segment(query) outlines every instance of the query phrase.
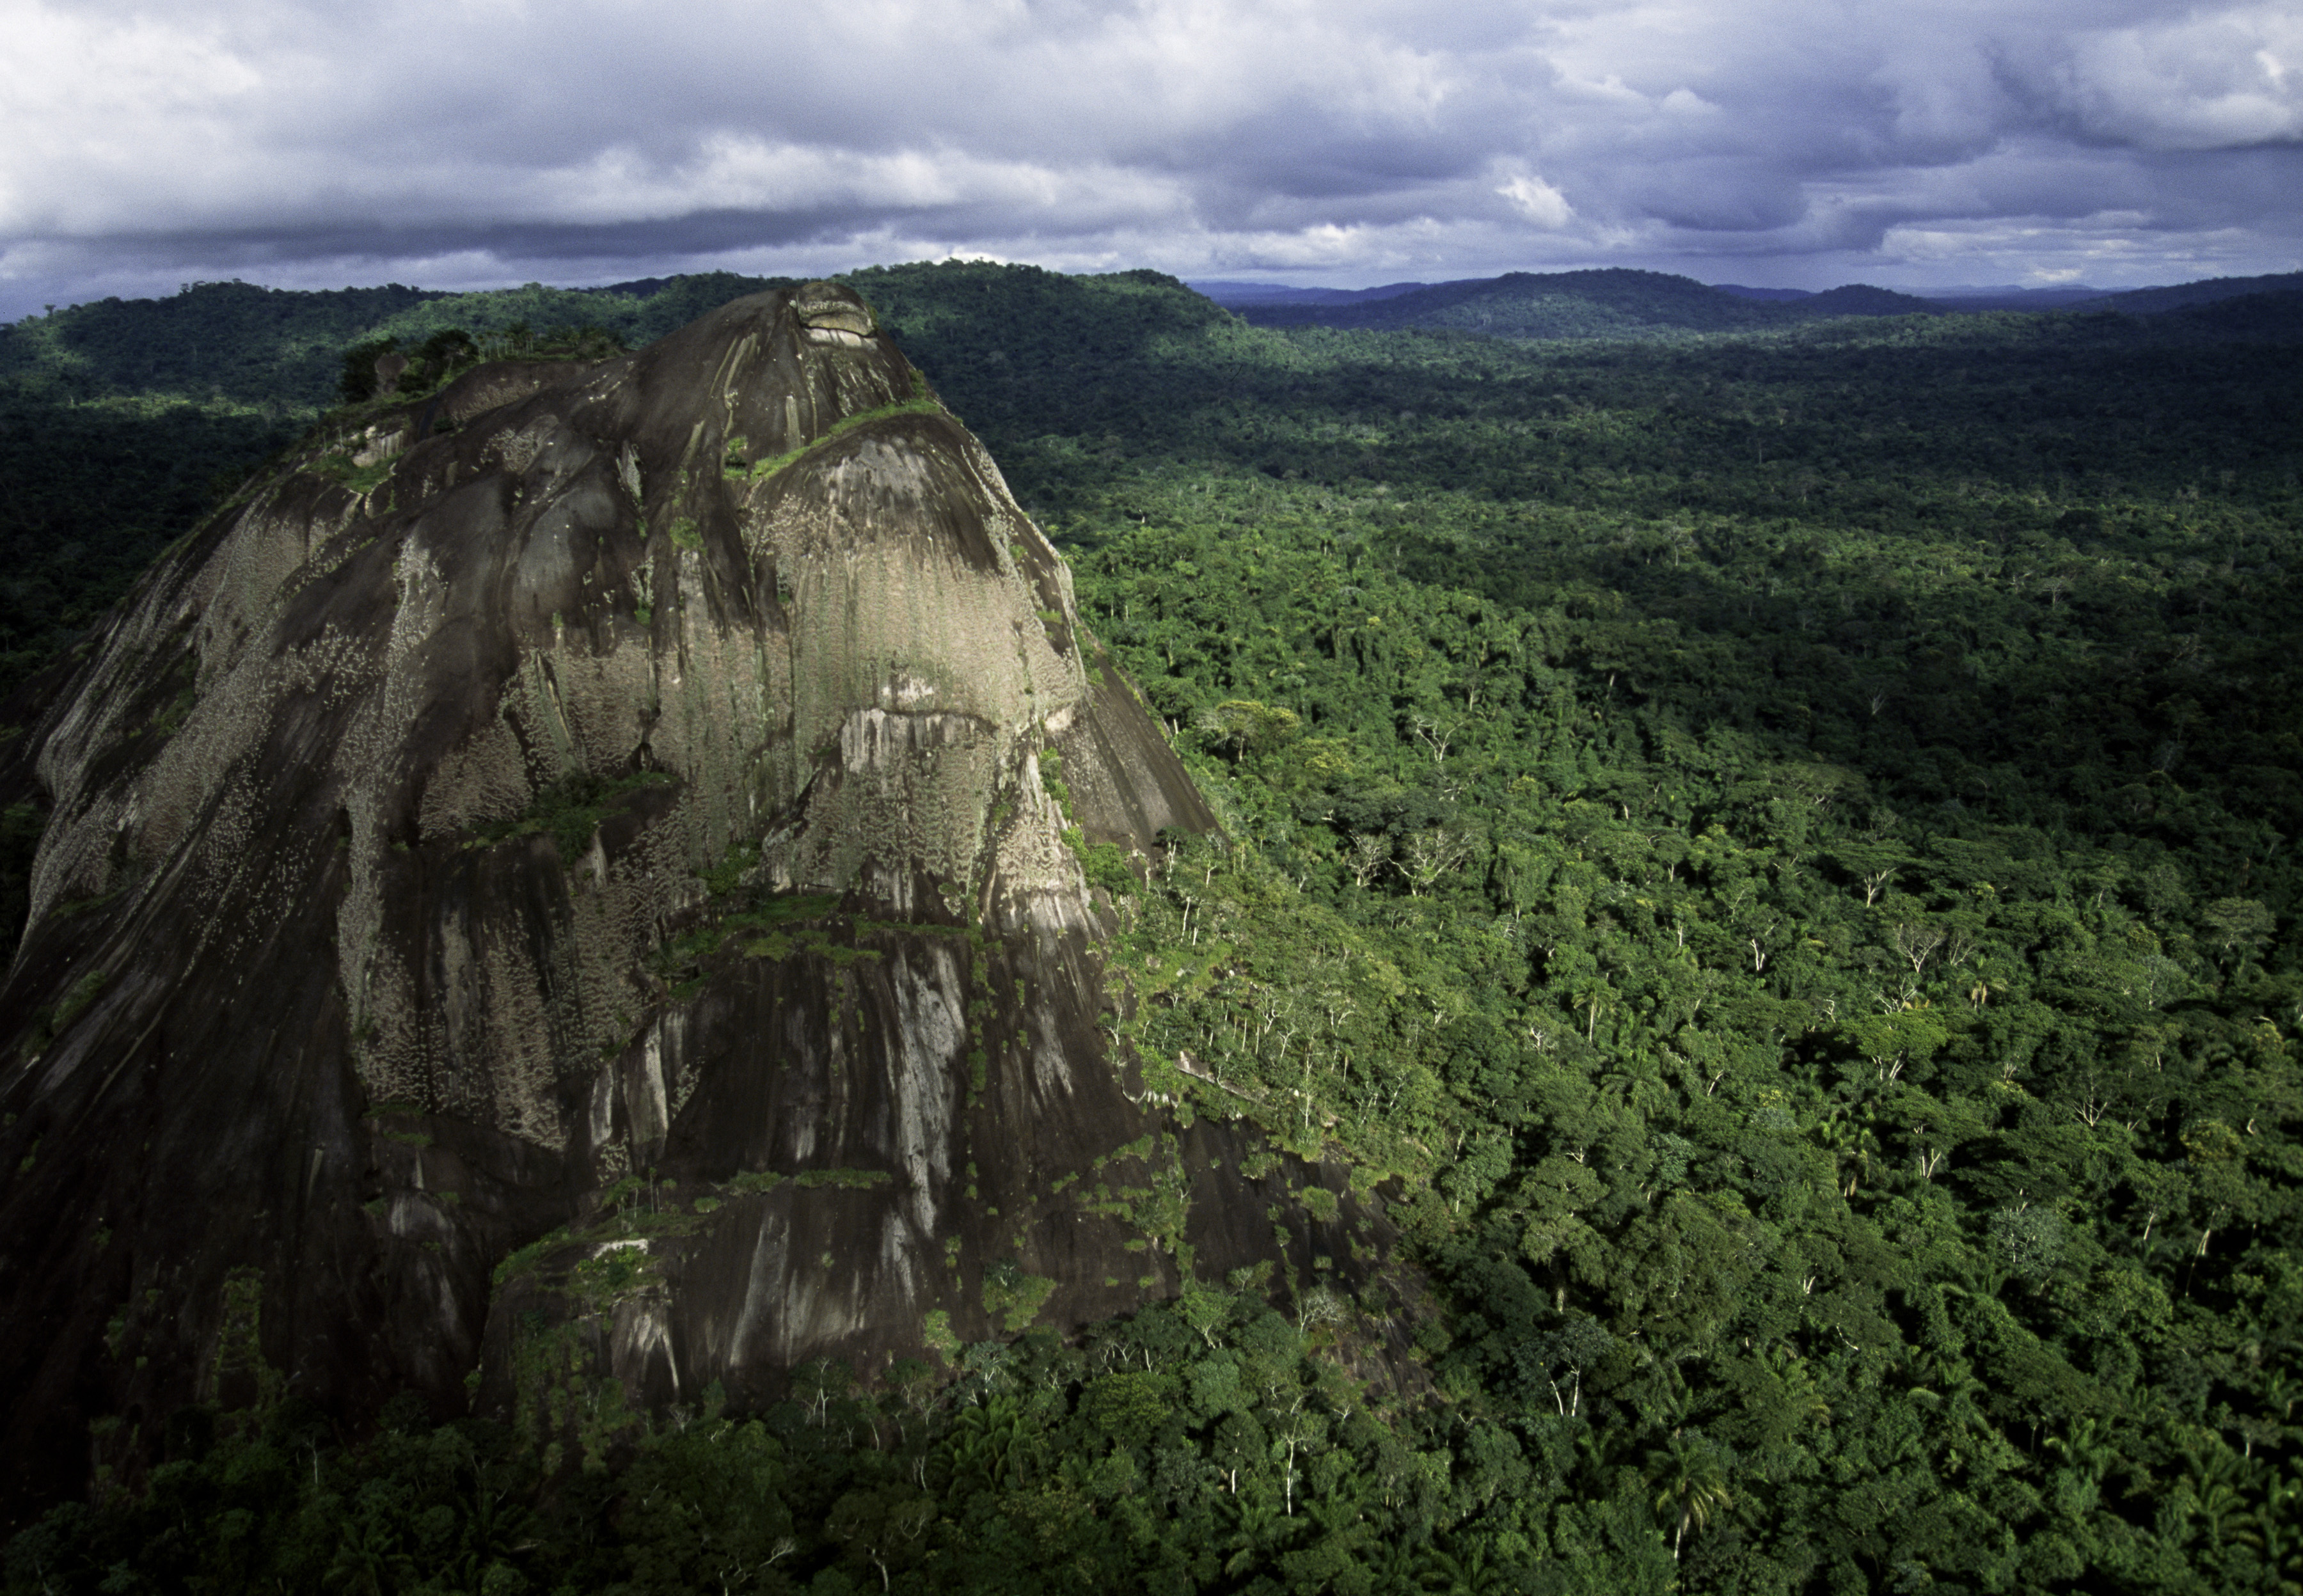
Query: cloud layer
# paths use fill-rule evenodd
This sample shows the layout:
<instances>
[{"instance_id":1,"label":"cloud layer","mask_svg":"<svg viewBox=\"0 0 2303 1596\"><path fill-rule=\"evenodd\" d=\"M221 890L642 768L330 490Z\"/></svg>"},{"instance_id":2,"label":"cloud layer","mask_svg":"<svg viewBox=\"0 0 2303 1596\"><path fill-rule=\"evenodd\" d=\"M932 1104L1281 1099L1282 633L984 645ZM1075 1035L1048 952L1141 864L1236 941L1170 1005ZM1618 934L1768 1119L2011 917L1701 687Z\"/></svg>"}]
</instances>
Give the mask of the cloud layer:
<instances>
[{"instance_id":1,"label":"cloud layer","mask_svg":"<svg viewBox=\"0 0 2303 1596\"><path fill-rule=\"evenodd\" d=\"M181 0L164 11L106 0L0 0L0 312L221 275L302 286L396 279L433 284L607 280L705 266L806 272L958 251L1087 270L1149 265L1185 274L1361 282L1613 263L1818 288L1857 277L1899 283L2070 279L2116 285L2303 266L2303 13L2285 3L2021 0L850 0L839 6L700 0L662 13L603 0L374 0L358 8L289 0Z\"/></svg>"}]
</instances>

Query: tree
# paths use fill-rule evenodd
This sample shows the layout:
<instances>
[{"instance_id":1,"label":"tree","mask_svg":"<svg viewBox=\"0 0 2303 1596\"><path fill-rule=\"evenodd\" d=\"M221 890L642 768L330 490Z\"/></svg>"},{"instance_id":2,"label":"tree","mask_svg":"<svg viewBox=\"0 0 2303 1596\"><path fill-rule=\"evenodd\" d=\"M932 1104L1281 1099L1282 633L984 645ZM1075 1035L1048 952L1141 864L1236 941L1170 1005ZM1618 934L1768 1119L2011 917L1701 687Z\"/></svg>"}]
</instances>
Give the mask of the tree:
<instances>
[{"instance_id":1,"label":"tree","mask_svg":"<svg viewBox=\"0 0 2303 1596\"><path fill-rule=\"evenodd\" d=\"M1418 1584L1434 1596L1499 1596L1516 1588L1518 1583L1512 1570L1493 1554L1489 1547L1475 1539L1431 1549L1418 1560Z\"/></svg>"},{"instance_id":2,"label":"tree","mask_svg":"<svg viewBox=\"0 0 2303 1596\"><path fill-rule=\"evenodd\" d=\"M1392 862L1393 845L1389 838L1379 832L1361 832L1352 838L1346 863L1356 886L1364 889L1379 873Z\"/></svg>"},{"instance_id":3,"label":"tree","mask_svg":"<svg viewBox=\"0 0 2303 1596\"><path fill-rule=\"evenodd\" d=\"M1414 895L1426 895L1441 877L1456 869L1470 854L1475 840L1468 834L1440 826L1411 833L1403 841L1398 866Z\"/></svg>"},{"instance_id":4,"label":"tree","mask_svg":"<svg viewBox=\"0 0 2303 1596\"><path fill-rule=\"evenodd\" d=\"M869 1563L881 1577L883 1592L890 1588L893 1570L908 1561L936 1519L936 1505L932 1498L893 1488L851 1490L842 1495L834 1504L824 1524L831 1537L847 1543L858 1559Z\"/></svg>"},{"instance_id":5,"label":"tree","mask_svg":"<svg viewBox=\"0 0 2303 1596\"><path fill-rule=\"evenodd\" d=\"M1734 1504L1724 1465L1716 1448L1700 1436L1675 1431L1666 1445L1649 1454L1647 1474L1658 1516L1673 1525L1674 1558L1677 1560L1688 1534L1705 1527Z\"/></svg>"},{"instance_id":6,"label":"tree","mask_svg":"<svg viewBox=\"0 0 2303 1596\"><path fill-rule=\"evenodd\" d=\"M821 1357L801 1367L793 1374L794 1391L813 1414L814 1424L824 1425L831 1405L846 1396L854 1385L854 1373L846 1363Z\"/></svg>"},{"instance_id":7,"label":"tree","mask_svg":"<svg viewBox=\"0 0 2303 1596\"><path fill-rule=\"evenodd\" d=\"M761 1423L708 1419L651 1439L624 1476L621 1533L633 1580L641 1592L680 1590L698 1586L729 1592L755 1587L767 1570L798 1549L795 1522L782 1494L787 1468L781 1446Z\"/></svg>"},{"instance_id":8,"label":"tree","mask_svg":"<svg viewBox=\"0 0 2303 1596\"><path fill-rule=\"evenodd\" d=\"M1522 1342L1514 1354L1522 1379L1531 1386L1547 1390L1558 1415L1573 1418L1581 1415L1584 1374L1599 1366L1616 1347L1616 1339L1598 1321L1587 1315L1578 1315L1555 1330Z\"/></svg>"},{"instance_id":9,"label":"tree","mask_svg":"<svg viewBox=\"0 0 2303 1596\"><path fill-rule=\"evenodd\" d=\"M1223 1474L1227 1494L1238 1494L1241 1473L1250 1472L1270 1457L1270 1440L1262 1425L1248 1412L1236 1411L1227 1414L1218 1424L1211 1446L1213 1460Z\"/></svg>"},{"instance_id":10,"label":"tree","mask_svg":"<svg viewBox=\"0 0 2303 1596\"><path fill-rule=\"evenodd\" d=\"M380 385L379 361L394 353L398 347L398 339L387 336L358 344L345 350L342 358L338 395L344 403L356 404L373 397Z\"/></svg>"},{"instance_id":11,"label":"tree","mask_svg":"<svg viewBox=\"0 0 2303 1596\"><path fill-rule=\"evenodd\" d=\"M2240 949L2255 950L2267 942L2277 925L2274 915L2260 901L2238 898L2223 898L2212 901L2201 913L2201 920L2213 944L2227 953Z\"/></svg>"},{"instance_id":12,"label":"tree","mask_svg":"<svg viewBox=\"0 0 2303 1596\"><path fill-rule=\"evenodd\" d=\"M1900 920L1890 927L1891 941L1900 957L1911 966L1915 975L1921 975L1928 961L1944 942L1948 934L1947 929L1939 925L1916 920Z\"/></svg>"},{"instance_id":13,"label":"tree","mask_svg":"<svg viewBox=\"0 0 2303 1596\"><path fill-rule=\"evenodd\" d=\"M1291 710L1252 700L1228 699L1194 714L1194 726L1211 744L1229 747L1235 761L1275 750L1294 739L1300 730L1299 717Z\"/></svg>"}]
</instances>

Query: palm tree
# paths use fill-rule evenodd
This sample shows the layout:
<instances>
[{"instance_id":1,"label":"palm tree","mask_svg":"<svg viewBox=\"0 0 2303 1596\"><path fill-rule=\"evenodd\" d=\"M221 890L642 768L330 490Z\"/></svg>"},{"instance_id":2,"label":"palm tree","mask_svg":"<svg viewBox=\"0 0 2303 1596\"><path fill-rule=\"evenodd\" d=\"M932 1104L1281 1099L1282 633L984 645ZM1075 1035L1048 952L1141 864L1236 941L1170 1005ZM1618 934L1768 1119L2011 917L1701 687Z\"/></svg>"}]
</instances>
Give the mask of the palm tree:
<instances>
[{"instance_id":1,"label":"palm tree","mask_svg":"<svg viewBox=\"0 0 2303 1596\"><path fill-rule=\"evenodd\" d=\"M1818 1127L1818 1139L1833 1156L1835 1167L1845 1176L1840 1195L1852 1200L1861 1180L1874 1173L1880 1147L1875 1132L1867 1122L1860 1122L1849 1116L1836 1116Z\"/></svg>"},{"instance_id":2,"label":"palm tree","mask_svg":"<svg viewBox=\"0 0 2303 1596\"><path fill-rule=\"evenodd\" d=\"M2303 1596L2303 1475L2273 1481L2257 1514L2256 1529L2263 1561L2274 1582L2271 1587L2283 1596Z\"/></svg>"},{"instance_id":3,"label":"palm tree","mask_svg":"<svg viewBox=\"0 0 2303 1596\"><path fill-rule=\"evenodd\" d=\"M395 1582L393 1577L402 1563L398 1530L376 1515L364 1514L345 1519L339 1524L339 1542L323 1581L330 1587L376 1596Z\"/></svg>"},{"instance_id":4,"label":"palm tree","mask_svg":"<svg viewBox=\"0 0 2303 1596\"><path fill-rule=\"evenodd\" d=\"M1416 1588L1421 1555L1404 1540L1394 1537L1381 1541L1369 1549L1363 1566L1371 1576L1374 1589L1386 1592L1405 1592Z\"/></svg>"},{"instance_id":5,"label":"palm tree","mask_svg":"<svg viewBox=\"0 0 2303 1596\"><path fill-rule=\"evenodd\" d=\"M1955 1469L1964 1465L1985 1442L1992 1429L1978 1400L1988 1393L1988 1386L1976 1376L1967 1358L1949 1354L1939 1355L1921 1355L1919 1371L1928 1383L1909 1388L1908 1398L1915 1406L1933 1412L1936 1420L1934 1439L1942 1445L1944 1465Z\"/></svg>"},{"instance_id":6,"label":"palm tree","mask_svg":"<svg viewBox=\"0 0 2303 1596\"><path fill-rule=\"evenodd\" d=\"M1258 1490L1244 1496L1218 1497L1213 1503L1219 1516L1230 1520L1227 1544L1231 1553L1224 1566L1226 1573L1236 1577L1270 1555L1300 1526L1295 1525L1266 1491Z\"/></svg>"},{"instance_id":7,"label":"palm tree","mask_svg":"<svg viewBox=\"0 0 2303 1596\"><path fill-rule=\"evenodd\" d=\"M2119 1457L2118 1448L2105 1424L2096 1418L2082 1417L2071 1422L2063 1435L2046 1438L2045 1448L2062 1456L2068 1466L2093 1483L2101 1482Z\"/></svg>"},{"instance_id":8,"label":"palm tree","mask_svg":"<svg viewBox=\"0 0 2303 1596\"><path fill-rule=\"evenodd\" d=\"M2204 1541L2208 1556L2219 1558L2230 1547L2260 1551L2264 1543L2245 1489L2249 1470L2244 1460L2218 1440L2189 1453L2186 1471L2190 1499L2185 1506L2187 1516L2195 1522L2192 1533Z\"/></svg>"},{"instance_id":9,"label":"palm tree","mask_svg":"<svg viewBox=\"0 0 2303 1596\"><path fill-rule=\"evenodd\" d=\"M1434 1547L1419 1559L1419 1583L1421 1589L1437 1596L1496 1596L1513 1588L1514 1581L1509 1570L1501 1561L1492 1558L1486 1545L1474 1542L1456 1550Z\"/></svg>"},{"instance_id":10,"label":"palm tree","mask_svg":"<svg viewBox=\"0 0 2303 1596\"><path fill-rule=\"evenodd\" d=\"M1019 1406L1013 1398L999 1397L988 1404L963 1410L944 1446L952 1477L984 1490L995 1490L1020 1471L1023 1432Z\"/></svg>"},{"instance_id":11,"label":"palm tree","mask_svg":"<svg viewBox=\"0 0 2303 1596\"><path fill-rule=\"evenodd\" d=\"M1666 1446L1649 1454L1647 1479L1654 1492L1653 1502L1659 1517L1675 1518L1674 1557L1677 1561L1685 1539L1691 1531L1707 1527L1714 1518L1734 1504L1723 1467L1715 1449L1700 1438L1675 1432Z\"/></svg>"},{"instance_id":12,"label":"palm tree","mask_svg":"<svg viewBox=\"0 0 2303 1596\"><path fill-rule=\"evenodd\" d=\"M1832 1409L1808 1360L1786 1343L1777 1343L1763 1351L1762 1359L1778 1380L1784 1408L1796 1414L1801 1423L1829 1422Z\"/></svg>"}]
</instances>

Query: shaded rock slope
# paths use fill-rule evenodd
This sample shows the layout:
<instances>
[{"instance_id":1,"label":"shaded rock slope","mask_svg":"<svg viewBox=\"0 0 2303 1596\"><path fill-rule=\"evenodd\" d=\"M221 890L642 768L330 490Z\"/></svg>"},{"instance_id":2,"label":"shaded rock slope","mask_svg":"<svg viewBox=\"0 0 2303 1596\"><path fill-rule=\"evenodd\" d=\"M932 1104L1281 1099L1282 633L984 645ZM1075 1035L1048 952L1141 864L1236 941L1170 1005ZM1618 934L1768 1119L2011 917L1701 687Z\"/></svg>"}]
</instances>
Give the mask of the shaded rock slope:
<instances>
[{"instance_id":1,"label":"shaded rock slope","mask_svg":"<svg viewBox=\"0 0 2303 1596\"><path fill-rule=\"evenodd\" d=\"M796 1367L829 1357L871 1379L897 1357L1121 1313L1200 1276L1263 1268L1275 1291L1365 1277L1387 1239L1332 1172L1243 1153L1232 1128L1170 1119L1114 1053L1098 953L1109 909L1081 866L1096 844L1146 853L1162 828L1211 829L1206 805L1076 614L1067 570L984 454L847 290L819 284L740 300L635 355L598 365L494 364L313 439L158 565L0 754L0 796L48 811L24 941L0 997L0 1380L12 1393L0 1457L71 1489L102 1414L93 1461L132 1465L178 1407L298 1394L355 1425L397 1389L507 1413L592 1447L613 1440L608 1376L630 1407L696 1401L715 1381L738 1406L780 1394Z\"/></svg>"}]
</instances>

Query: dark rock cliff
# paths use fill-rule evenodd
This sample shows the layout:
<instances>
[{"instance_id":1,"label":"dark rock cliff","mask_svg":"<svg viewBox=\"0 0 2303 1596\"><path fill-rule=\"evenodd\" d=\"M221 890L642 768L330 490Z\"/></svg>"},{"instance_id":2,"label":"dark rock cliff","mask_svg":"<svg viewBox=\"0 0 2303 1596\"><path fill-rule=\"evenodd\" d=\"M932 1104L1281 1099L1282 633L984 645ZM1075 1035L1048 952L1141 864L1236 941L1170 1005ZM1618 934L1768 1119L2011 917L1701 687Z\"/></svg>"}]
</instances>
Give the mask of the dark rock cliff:
<instances>
[{"instance_id":1,"label":"dark rock cliff","mask_svg":"<svg viewBox=\"0 0 2303 1596\"><path fill-rule=\"evenodd\" d=\"M94 1458L131 1465L177 1407L297 1393L354 1425L401 1389L455 1412L469 1399L569 1433L578 1387L614 1376L632 1407L695 1400L715 1381L738 1405L778 1394L797 1366L831 1357L859 1374L1039 1324L1063 1330L1245 1266L1302 1295L1320 1265L1358 1276L1386 1238L1352 1203L1282 1201L1323 1177L1289 1161L1251 1180L1230 1128L1170 1121L1114 1054L1098 955L1108 909L1082 873L1084 847L1149 850L1161 828L1211 829L1211 815L1125 683L1080 629L1064 563L1012 500L993 464L845 290L819 285L737 301L638 354L596 366L495 364L309 444L156 567L1 754L0 789L49 811L24 941L0 996L0 1367L12 1496L78 1487L96 1415L124 1416Z\"/></svg>"}]
</instances>

